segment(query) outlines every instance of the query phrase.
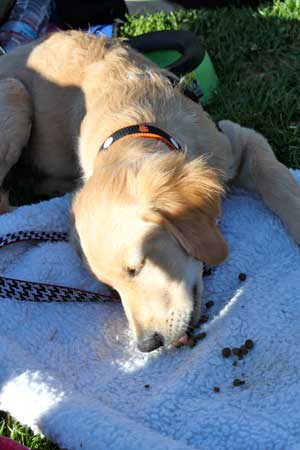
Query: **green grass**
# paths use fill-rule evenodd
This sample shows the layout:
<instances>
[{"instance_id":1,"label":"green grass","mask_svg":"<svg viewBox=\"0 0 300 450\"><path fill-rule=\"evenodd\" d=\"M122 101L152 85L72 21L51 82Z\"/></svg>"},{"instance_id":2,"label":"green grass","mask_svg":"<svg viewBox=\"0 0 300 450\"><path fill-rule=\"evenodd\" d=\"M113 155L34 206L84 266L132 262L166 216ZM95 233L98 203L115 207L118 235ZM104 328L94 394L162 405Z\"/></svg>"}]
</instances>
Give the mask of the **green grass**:
<instances>
[{"instance_id":1,"label":"green grass","mask_svg":"<svg viewBox=\"0 0 300 450\"><path fill-rule=\"evenodd\" d=\"M245 9L225 8L217 10L183 11L169 14L159 13L151 16L129 17L122 30L124 36L135 35L149 31L169 29L189 29L200 35L212 59L220 81L219 88L210 102L208 109L214 119L227 118L257 129L268 137L279 159L290 167L300 168L300 60L299 56L300 42L300 0L286 0L285 2L275 1L273 5L263 6L258 9ZM5 414L0 416L0 435L12 437L32 449L41 450L58 450L57 446L32 433L27 427L23 427ZM25 198L30 202L30 194Z\"/></svg>"},{"instance_id":2,"label":"green grass","mask_svg":"<svg viewBox=\"0 0 300 450\"><path fill-rule=\"evenodd\" d=\"M0 436L4 436L9 437L28 447L33 450L59 450L59 447L40 435L36 435L27 427L22 425L16 421L11 418L6 412L0 410Z\"/></svg>"}]
</instances>

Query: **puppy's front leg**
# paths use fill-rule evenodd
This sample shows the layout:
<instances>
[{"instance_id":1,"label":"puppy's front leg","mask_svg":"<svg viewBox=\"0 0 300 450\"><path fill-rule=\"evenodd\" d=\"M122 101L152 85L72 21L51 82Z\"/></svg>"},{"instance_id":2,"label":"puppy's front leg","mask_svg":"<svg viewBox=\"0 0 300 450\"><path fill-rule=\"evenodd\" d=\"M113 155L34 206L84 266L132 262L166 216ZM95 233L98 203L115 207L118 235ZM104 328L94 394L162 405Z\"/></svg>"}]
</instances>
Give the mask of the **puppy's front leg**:
<instances>
[{"instance_id":1,"label":"puppy's front leg","mask_svg":"<svg viewBox=\"0 0 300 450\"><path fill-rule=\"evenodd\" d=\"M8 197L8 193L3 188L3 183L7 174L20 157L22 150L27 143L30 135L32 116L32 108L31 97L22 83L15 79L10 78L0 80L0 214L7 212L10 208Z\"/></svg>"},{"instance_id":2,"label":"puppy's front leg","mask_svg":"<svg viewBox=\"0 0 300 450\"><path fill-rule=\"evenodd\" d=\"M277 160L268 142L264 137L253 130L239 126L239 125L229 121L221 121L219 124L222 130L230 140L237 162L238 171L234 180L234 184L251 191L259 193L267 206L275 212L281 219L296 242L300 245L300 187L296 182L294 178L286 167Z\"/></svg>"}]
</instances>

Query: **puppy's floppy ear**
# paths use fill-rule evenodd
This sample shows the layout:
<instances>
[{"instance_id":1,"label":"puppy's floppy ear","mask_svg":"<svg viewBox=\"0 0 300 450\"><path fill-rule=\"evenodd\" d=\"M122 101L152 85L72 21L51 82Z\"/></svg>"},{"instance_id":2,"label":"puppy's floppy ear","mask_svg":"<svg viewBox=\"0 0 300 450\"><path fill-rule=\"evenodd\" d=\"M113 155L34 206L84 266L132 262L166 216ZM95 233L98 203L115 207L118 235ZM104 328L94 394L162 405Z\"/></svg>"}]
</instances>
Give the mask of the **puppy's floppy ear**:
<instances>
[{"instance_id":1,"label":"puppy's floppy ear","mask_svg":"<svg viewBox=\"0 0 300 450\"><path fill-rule=\"evenodd\" d=\"M155 222L167 229L190 255L204 262L215 265L224 261L228 254L228 249L225 241L216 223L216 219L220 214L220 198L224 191L218 172L208 166L203 158L197 158L187 162L185 154L168 154L154 160L151 172L146 170L142 176L144 185L144 196L147 191L150 208L145 218ZM149 189L145 188L147 183Z\"/></svg>"},{"instance_id":2,"label":"puppy's floppy ear","mask_svg":"<svg viewBox=\"0 0 300 450\"><path fill-rule=\"evenodd\" d=\"M227 245L218 227L213 219L200 212L191 213L181 218L176 217L170 218L165 220L165 226L174 236L188 253L195 258L212 265L220 264L225 260L228 254L228 250Z\"/></svg>"}]
</instances>

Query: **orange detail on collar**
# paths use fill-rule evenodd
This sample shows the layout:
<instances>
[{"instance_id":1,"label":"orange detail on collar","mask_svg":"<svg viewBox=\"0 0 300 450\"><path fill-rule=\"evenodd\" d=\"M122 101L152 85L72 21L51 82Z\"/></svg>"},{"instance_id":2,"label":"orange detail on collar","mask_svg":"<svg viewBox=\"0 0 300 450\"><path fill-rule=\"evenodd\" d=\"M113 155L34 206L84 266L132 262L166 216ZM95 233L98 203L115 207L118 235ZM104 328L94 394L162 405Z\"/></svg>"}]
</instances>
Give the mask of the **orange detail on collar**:
<instances>
[{"instance_id":1,"label":"orange detail on collar","mask_svg":"<svg viewBox=\"0 0 300 450\"><path fill-rule=\"evenodd\" d=\"M108 137L104 142L100 148L100 150L107 150L114 143L121 140L131 138L146 138L155 139L165 143L171 150L179 151L183 150L182 149L181 145L172 137L167 133L159 128L151 125L145 124L138 124L125 127L118 130Z\"/></svg>"}]
</instances>

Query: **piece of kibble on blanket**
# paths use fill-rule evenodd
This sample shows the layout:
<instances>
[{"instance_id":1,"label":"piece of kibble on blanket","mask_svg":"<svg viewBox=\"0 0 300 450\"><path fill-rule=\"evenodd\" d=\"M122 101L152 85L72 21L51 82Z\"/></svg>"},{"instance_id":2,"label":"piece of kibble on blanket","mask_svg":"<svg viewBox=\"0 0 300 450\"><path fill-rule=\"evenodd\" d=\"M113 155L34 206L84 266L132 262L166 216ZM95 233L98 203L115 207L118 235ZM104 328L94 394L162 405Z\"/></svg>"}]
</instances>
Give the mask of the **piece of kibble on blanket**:
<instances>
[{"instance_id":1,"label":"piece of kibble on blanket","mask_svg":"<svg viewBox=\"0 0 300 450\"><path fill-rule=\"evenodd\" d=\"M245 380L241 380L237 378L233 380L233 386L236 387L244 385L246 383Z\"/></svg>"},{"instance_id":2,"label":"piece of kibble on blanket","mask_svg":"<svg viewBox=\"0 0 300 450\"><path fill-rule=\"evenodd\" d=\"M214 306L214 302L211 300L207 302L206 301L205 305L207 309L209 309Z\"/></svg>"},{"instance_id":3,"label":"piece of kibble on blanket","mask_svg":"<svg viewBox=\"0 0 300 450\"><path fill-rule=\"evenodd\" d=\"M222 349L222 356L225 358L229 358L231 355L231 349L228 347L226 347Z\"/></svg>"}]
</instances>

